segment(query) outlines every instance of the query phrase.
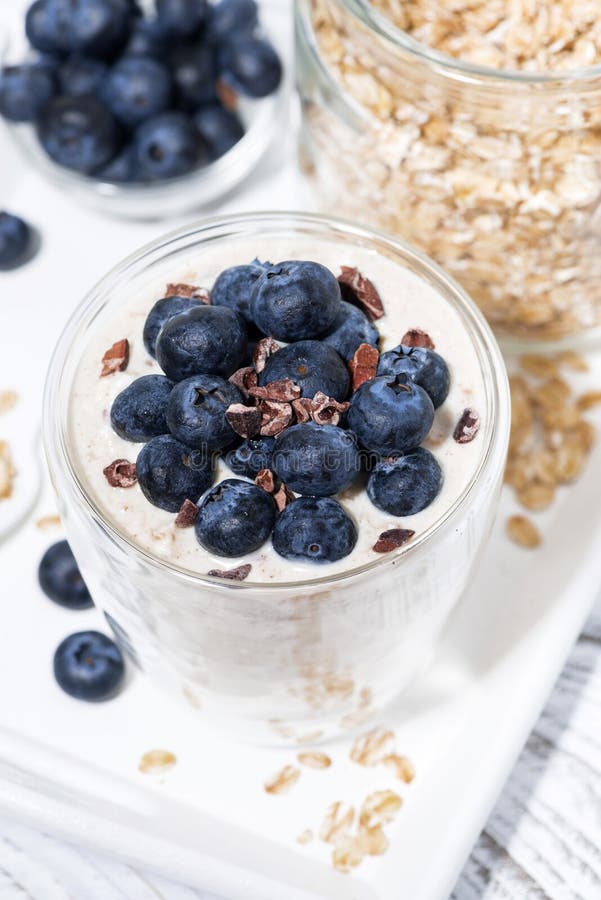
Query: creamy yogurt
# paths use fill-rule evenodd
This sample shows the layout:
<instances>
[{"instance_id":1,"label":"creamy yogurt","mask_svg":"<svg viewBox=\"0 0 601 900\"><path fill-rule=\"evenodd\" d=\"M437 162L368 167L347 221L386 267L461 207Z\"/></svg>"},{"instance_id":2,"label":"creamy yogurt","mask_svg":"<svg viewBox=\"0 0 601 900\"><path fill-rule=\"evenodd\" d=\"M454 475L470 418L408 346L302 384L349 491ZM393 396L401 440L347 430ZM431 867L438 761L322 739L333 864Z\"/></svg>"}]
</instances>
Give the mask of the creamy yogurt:
<instances>
[{"instance_id":1,"label":"creamy yogurt","mask_svg":"<svg viewBox=\"0 0 601 900\"><path fill-rule=\"evenodd\" d=\"M382 254L352 246L344 253L339 243L317 242L309 236L287 240L235 239L225 247L205 246L186 261L154 272L142 290L128 296L127 285L115 290L115 295L98 320L86 346L77 348L81 355L71 393L69 416L69 445L75 470L86 492L113 528L154 557L198 575L213 569L229 569L246 562L253 566L248 582L282 584L345 572L382 556L371 549L381 533L388 529L401 527L413 529L417 536L432 527L460 498L477 472L485 449L482 434L469 444L456 444L451 433L466 406L486 415L486 393L479 359L458 312L428 283ZM358 525L358 541L352 553L338 562L323 564L285 560L274 551L270 541L258 550L241 558L223 558L207 552L196 540L194 528L176 528L174 515L149 504L138 485L126 489L110 487L102 471L114 459L125 458L133 462L143 445L124 441L111 428L109 413L114 397L138 377L162 371L146 351L142 340L143 324L154 302L165 295L166 282L189 283L210 288L218 274L227 267L248 262L255 257L275 261L295 258L319 261L338 275L341 265L354 266L375 283L383 302L386 315L375 323L381 335L380 350L392 349L408 329L417 327L426 330L451 370L451 387L448 398L437 412L431 435L425 445L434 453L442 468L445 482L436 500L419 514L400 520L376 508L369 499L362 480L336 497ZM124 337L130 342L130 359L126 370L100 379L101 360L107 348ZM235 476L222 460L217 467L215 481Z\"/></svg>"}]
</instances>

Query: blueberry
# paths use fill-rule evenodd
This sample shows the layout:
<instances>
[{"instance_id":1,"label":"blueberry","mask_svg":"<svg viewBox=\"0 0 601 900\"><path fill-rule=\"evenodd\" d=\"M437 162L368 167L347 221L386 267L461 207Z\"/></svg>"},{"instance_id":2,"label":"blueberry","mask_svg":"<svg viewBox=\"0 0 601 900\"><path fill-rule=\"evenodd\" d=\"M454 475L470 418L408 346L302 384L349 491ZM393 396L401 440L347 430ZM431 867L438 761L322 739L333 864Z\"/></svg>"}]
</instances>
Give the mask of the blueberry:
<instances>
[{"instance_id":1,"label":"blueberry","mask_svg":"<svg viewBox=\"0 0 601 900\"><path fill-rule=\"evenodd\" d=\"M52 545L45 552L39 565L38 572L39 583L46 596L59 605L75 610L86 609L93 606L93 600L79 570L76 560L67 541L63 540Z\"/></svg>"},{"instance_id":2,"label":"blueberry","mask_svg":"<svg viewBox=\"0 0 601 900\"><path fill-rule=\"evenodd\" d=\"M344 401L348 394L350 382L349 373L339 354L332 347L318 341L301 341L285 346L268 358L265 367L259 376L259 384L262 386L281 379L291 379L301 388L302 396L311 398L319 391L340 401Z\"/></svg>"},{"instance_id":3,"label":"blueberry","mask_svg":"<svg viewBox=\"0 0 601 900\"><path fill-rule=\"evenodd\" d=\"M199 44L192 46L179 47L170 55L170 62L174 85L177 105L185 111L193 111L203 104L216 101L216 72L212 49L208 45Z\"/></svg>"},{"instance_id":4,"label":"blueberry","mask_svg":"<svg viewBox=\"0 0 601 900\"><path fill-rule=\"evenodd\" d=\"M379 337L378 330L361 310L347 302L343 300L339 314L331 328L321 339L325 343L333 347L346 362L351 359L359 345L365 343L377 348Z\"/></svg>"},{"instance_id":5,"label":"blueberry","mask_svg":"<svg viewBox=\"0 0 601 900\"><path fill-rule=\"evenodd\" d=\"M138 129L135 136L136 154L142 177L148 180L163 180L188 174L199 164L205 161L206 153L192 119L182 112L170 111L161 114L145 121Z\"/></svg>"},{"instance_id":6,"label":"blueberry","mask_svg":"<svg viewBox=\"0 0 601 900\"><path fill-rule=\"evenodd\" d=\"M335 276L325 267L313 261L283 261L268 268L256 282L251 299L251 309L253 320L263 332L280 340L288 342L319 337L332 327L340 310L341 302L340 288Z\"/></svg>"},{"instance_id":7,"label":"blueberry","mask_svg":"<svg viewBox=\"0 0 601 900\"><path fill-rule=\"evenodd\" d=\"M133 146L128 143L120 153L105 166L97 171L95 175L98 180L117 184L130 183L140 181L139 169Z\"/></svg>"},{"instance_id":8,"label":"blueberry","mask_svg":"<svg viewBox=\"0 0 601 900\"><path fill-rule=\"evenodd\" d=\"M245 132L243 124L236 112L226 109L218 104L211 104L200 108L195 115L194 120L199 133L207 149L211 162L224 155L241 140Z\"/></svg>"},{"instance_id":9,"label":"blueberry","mask_svg":"<svg viewBox=\"0 0 601 900\"><path fill-rule=\"evenodd\" d=\"M272 538L274 548L279 555L287 559L317 562L335 562L349 555L356 544L358 535L356 525L338 502L330 497L300 497L285 508L277 518Z\"/></svg>"},{"instance_id":10,"label":"blueberry","mask_svg":"<svg viewBox=\"0 0 601 900\"><path fill-rule=\"evenodd\" d=\"M211 291L211 302L213 306L223 306L228 307L240 314L247 322L251 322L250 301L252 290L257 280L270 264L255 260L249 264L235 266L224 270L217 278Z\"/></svg>"},{"instance_id":11,"label":"blueberry","mask_svg":"<svg viewBox=\"0 0 601 900\"><path fill-rule=\"evenodd\" d=\"M279 436L273 456L273 469L281 480L295 492L306 495L325 496L335 494L348 488L357 478L361 470L360 456L354 436L341 428L329 425L320 425L308 422L288 428Z\"/></svg>"},{"instance_id":12,"label":"blueberry","mask_svg":"<svg viewBox=\"0 0 601 900\"><path fill-rule=\"evenodd\" d=\"M434 420L434 407L428 394L412 381L401 376L383 376L374 378L362 384L352 397L348 414L348 425L365 449L384 456L391 456L413 450L428 436Z\"/></svg>"},{"instance_id":13,"label":"blueberry","mask_svg":"<svg viewBox=\"0 0 601 900\"><path fill-rule=\"evenodd\" d=\"M227 557L238 557L254 551L261 547L268 538L273 528L276 516L276 508L272 497L261 488L253 484L235 479L226 479L214 487L201 502L195 526L196 536L200 544L211 553Z\"/></svg>"},{"instance_id":14,"label":"blueberry","mask_svg":"<svg viewBox=\"0 0 601 900\"><path fill-rule=\"evenodd\" d=\"M67 5L59 0L35 0L28 9L25 18L25 29L27 37L31 45L42 53L61 54L69 52L69 25L64 13Z\"/></svg>"},{"instance_id":15,"label":"blueberry","mask_svg":"<svg viewBox=\"0 0 601 900\"><path fill-rule=\"evenodd\" d=\"M150 503L169 512L178 512L185 499L195 502L208 489L213 480L213 465L211 457L183 445L168 434L150 439L139 452L136 464L138 482L143 493Z\"/></svg>"},{"instance_id":16,"label":"blueberry","mask_svg":"<svg viewBox=\"0 0 601 900\"><path fill-rule=\"evenodd\" d=\"M162 29L167 36L174 38L189 38L198 33L208 17L208 3L204 0L156 0L158 20Z\"/></svg>"},{"instance_id":17,"label":"blueberry","mask_svg":"<svg viewBox=\"0 0 601 900\"><path fill-rule=\"evenodd\" d=\"M0 114L10 121L19 122L28 122L33 120L36 116L48 103L55 93L55 84L53 74L44 66L24 64L3 68L0 73Z\"/></svg>"},{"instance_id":18,"label":"blueberry","mask_svg":"<svg viewBox=\"0 0 601 900\"><path fill-rule=\"evenodd\" d=\"M170 296L158 300L152 308L145 322L143 333L144 345L150 355L156 358L156 340L161 329L168 320L198 306L199 301L193 298L178 296Z\"/></svg>"},{"instance_id":19,"label":"blueberry","mask_svg":"<svg viewBox=\"0 0 601 900\"><path fill-rule=\"evenodd\" d=\"M278 55L270 43L263 39L246 36L241 36L226 44L220 57L220 74L224 81L241 94L254 98L262 98L274 92L278 87L282 79L282 66Z\"/></svg>"},{"instance_id":20,"label":"blueberry","mask_svg":"<svg viewBox=\"0 0 601 900\"><path fill-rule=\"evenodd\" d=\"M210 40L219 43L225 42L235 34L237 35L252 32L258 25L258 7L255 0L220 0L214 6L210 7L210 11L207 29L207 34Z\"/></svg>"},{"instance_id":21,"label":"blueberry","mask_svg":"<svg viewBox=\"0 0 601 900\"><path fill-rule=\"evenodd\" d=\"M271 468L273 453L277 442L274 437L266 436L244 440L241 444L227 453L225 457L225 461L229 468L237 475L254 479L261 470Z\"/></svg>"},{"instance_id":22,"label":"blueberry","mask_svg":"<svg viewBox=\"0 0 601 900\"><path fill-rule=\"evenodd\" d=\"M59 165L85 173L91 174L106 165L118 153L120 140L116 121L106 107L94 98L86 97L63 97L53 98L37 119L37 131L39 139L46 153Z\"/></svg>"},{"instance_id":23,"label":"blueberry","mask_svg":"<svg viewBox=\"0 0 601 900\"><path fill-rule=\"evenodd\" d=\"M77 699L94 702L103 701L115 696L123 682L125 670L123 656L115 643L105 635L96 631L82 631L68 636L60 644L55 652L53 664L55 678L60 687L69 695Z\"/></svg>"},{"instance_id":24,"label":"blueberry","mask_svg":"<svg viewBox=\"0 0 601 900\"><path fill-rule=\"evenodd\" d=\"M231 404L244 402L241 393L235 386L219 376L205 375L195 375L176 384L171 394L167 408L167 424L173 436L189 447L211 451L216 451L232 445L236 438L236 434L225 418L225 412Z\"/></svg>"},{"instance_id":25,"label":"blueberry","mask_svg":"<svg viewBox=\"0 0 601 900\"><path fill-rule=\"evenodd\" d=\"M65 54L75 52L88 56L107 58L116 55L126 42L130 27L130 16L128 0L38 0L30 8L26 16L26 33L31 44L40 51Z\"/></svg>"},{"instance_id":26,"label":"blueberry","mask_svg":"<svg viewBox=\"0 0 601 900\"><path fill-rule=\"evenodd\" d=\"M58 74L60 92L67 96L82 96L90 94L96 94L106 76L107 70L106 64L99 60L78 56L72 56L61 65Z\"/></svg>"},{"instance_id":27,"label":"blueberry","mask_svg":"<svg viewBox=\"0 0 601 900\"><path fill-rule=\"evenodd\" d=\"M189 311L169 319L160 331L156 345L157 361L167 376L176 382L197 374L211 374L229 376L242 365L247 347L246 329L241 318L230 308L199 305Z\"/></svg>"},{"instance_id":28,"label":"blueberry","mask_svg":"<svg viewBox=\"0 0 601 900\"><path fill-rule=\"evenodd\" d=\"M450 385L450 375L448 367L444 359L434 351L426 348L412 347L399 346L381 355L378 367L378 375L400 375L407 376L427 392L436 408L442 405L448 396Z\"/></svg>"},{"instance_id":29,"label":"blueberry","mask_svg":"<svg viewBox=\"0 0 601 900\"><path fill-rule=\"evenodd\" d=\"M118 61L109 71L101 89L101 97L116 118L129 128L134 128L142 122L165 111L169 107L172 85L169 69L160 62L149 57L125 57Z\"/></svg>"},{"instance_id":30,"label":"blueberry","mask_svg":"<svg viewBox=\"0 0 601 900\"><path fill-rule=\"evenodd\" d=\"M0 210L0 271L15 268L27 260L32 243L32 232L29 226L20 218Z\"/></svg>"},{"instance_id":31,"label":"blueberry","mask_svg":"<svg viewBox=\"0 0 601 900\"><path fill-rule=\"evenodd\" d=\"M431 504L440 491L443 480L442 470L435 457L426 448L419 448L407 454L393 459L382 460L375 465L368 479L367 492L373 504L380 509L398 517L410 516L420 512Z\"/></svg>"},{"instance_id":32,"label":"blueberry","mask_svg":"<svg viewBox=\"0 0 601 900\"><path fill-rule=\"evenodd\" d=\"M123 439L135 442L144 442L153 437L168 433L166 414L167 403L173 387L173 382L161 375L151 374L138 378L116 396L111 407L110 416L112 428Z\"/></svg>"},{"instance_id":33,"label":"blueberry","mask_svg":"<svg viewBox=\"0 0 601 900\"><path fill-rule=\"evenodd\" d=\"M166 54L166 40L157 19L138 18L133 22L128 43L123 52L123 57L151 57L163 60Z\"/></svg>"}]
</instances>

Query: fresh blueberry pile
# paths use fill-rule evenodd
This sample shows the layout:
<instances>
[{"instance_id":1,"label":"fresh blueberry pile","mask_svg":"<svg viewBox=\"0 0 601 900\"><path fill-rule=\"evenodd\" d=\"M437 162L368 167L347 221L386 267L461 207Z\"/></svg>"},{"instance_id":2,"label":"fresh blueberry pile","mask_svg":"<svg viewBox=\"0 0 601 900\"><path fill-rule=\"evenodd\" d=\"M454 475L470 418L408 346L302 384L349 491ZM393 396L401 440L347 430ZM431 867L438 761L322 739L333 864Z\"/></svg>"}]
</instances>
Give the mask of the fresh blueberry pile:
<instances>
[{"instance_id":1,"label":"fresh blueberry pile","mask_svg":"<svg viewBox=\"0 0 601 900\"><path fill-rule=\"evenodd\" d=\"M103 470L111 487L129 488L137 481L148 501L176 515L176 527L194 527L198 543L217 556L240 558L260 548L271 536L274 550L285 559L333 562L350 555L358 539L358 525L344 508L344 491L365 489L374 506L395 517L413 516L433 502L442 487L443 473L433 453L421 446L432 428L436 408L443 404L451 387L449 369L424 330L410 329L393 351L378 352L379 334L374 320L385 314L376 287L356 270L345 269L339 278L321 264L296 259L275 264L256 261L224 270L210 291L187 284L170 285L147 315L143 333L145 348L165 373L141 376L116 396L109 414L114 431L125 440L144 443L135 463L117 459ZM123 338L104 354L102 376L126 369L129 343ZM413 533L404 528L382 534L374 552L397 547ZM221 457L235 476L213 485L216 461ZM247 565L219 575L244 578L250 569Z\"/></svg>"},{"instance_id":2,"label":"fresh blueberry pile","mask_svg":"<svg viewBox=\"0 0 601 900\"><path fill-rule=\"evenodd\" d=\"M254 0L155 0L153 13L146 18L137 0L35 0L26 13L25 30L35 56L20 64L5 67L0 74L0 115L11 121L32 123L42 148L53 161L66 168L112 183L149 183L182 176L225 155L244 135L244 126L236 110L239 96L256 100L277 91L283 72L277 52L259 33L258 7Z\"/></svg>"}]
</instances>

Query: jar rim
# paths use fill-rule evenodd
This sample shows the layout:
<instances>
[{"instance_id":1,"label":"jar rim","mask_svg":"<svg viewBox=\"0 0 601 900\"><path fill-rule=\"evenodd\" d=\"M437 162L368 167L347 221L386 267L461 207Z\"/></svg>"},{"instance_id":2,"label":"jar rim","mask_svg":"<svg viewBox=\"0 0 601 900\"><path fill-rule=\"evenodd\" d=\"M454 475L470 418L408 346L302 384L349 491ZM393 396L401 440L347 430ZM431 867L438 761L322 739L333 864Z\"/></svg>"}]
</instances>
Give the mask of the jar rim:
<instances>
[{"instance_id":1,"label":"jar rim","mask_svg":"<svg viewBox=\"0 0 601 900\"><path fill-rule=\"evenodd\" d=\"M393 564L427 544L462 511L476 486L482 483L488 473L503 464L508 444L510 406L508 380L500 349L484 316L462 288L434 262L412 246L381 232L328 216L302 212L267 211L214 217L179 228L145 245L118 264L87 293L65 326L52 355L45 386L43 409L43 444L52 480L59 494L58 474L75 488L76 499L111 541L144 564L188 582L235 590L287 591L300 588L333 585ZM67 446L69 398L72 379L67 379L66 369L72 349L93 324L108 301L111 292L123 277L140 275L153 260L161 260L177 251L177 245L194 239L196 246L219 239L248 236L270 226L280 233L287 229L310 235L327 230L333 237L358 239L383 248L406 260L417 274L432 283L461 317L469 333L483 373L489 413L480 434L486 443L473 476L452 505L424 532L396 551L341 572L286 582L236 582L198 573L156 556L142 547L110 521L83 483Z\"/></svg>"},{"instance_id":2,"label":"jar rim","mask_svg":"<svg viewBox=\"0 0 601 900\"><path fill-rule=\"evenodd\" d=\"M407 32L395 25L391 20L374 8L370 0L338 0L347 11L389 44L436 67L441 74L485 87L502 87L535 86L559 91L574 86L582 87L582 82L591 82L601 77L601 64L565 70L537 72L503 69L468 62L430 47L416 40Z\"/></svg>"}]
</instances>

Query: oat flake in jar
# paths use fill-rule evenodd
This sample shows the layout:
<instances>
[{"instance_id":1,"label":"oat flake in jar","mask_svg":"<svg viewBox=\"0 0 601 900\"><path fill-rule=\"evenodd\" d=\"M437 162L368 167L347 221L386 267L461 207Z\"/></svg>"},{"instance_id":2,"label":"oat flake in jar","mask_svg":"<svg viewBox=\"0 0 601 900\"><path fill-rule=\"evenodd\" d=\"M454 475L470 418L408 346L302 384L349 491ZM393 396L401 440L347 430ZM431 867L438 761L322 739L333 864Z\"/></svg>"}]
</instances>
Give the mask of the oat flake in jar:
<instances>
[{"instance_id":1,"label":"oat flake in jar","mask_svg":"<svg viewBox=\"0 0 601 900\"><path fill-rule=\"evenodd\" d=\"M322 204L344 215L369 222L408 239L442 264L472 294L500 335L530 343L573 342L599 337L601 326L601 15L588 0L453 0L297 0L297 36L303 115L303 156L314 177Z\"/></svg>"}]
</instances>

